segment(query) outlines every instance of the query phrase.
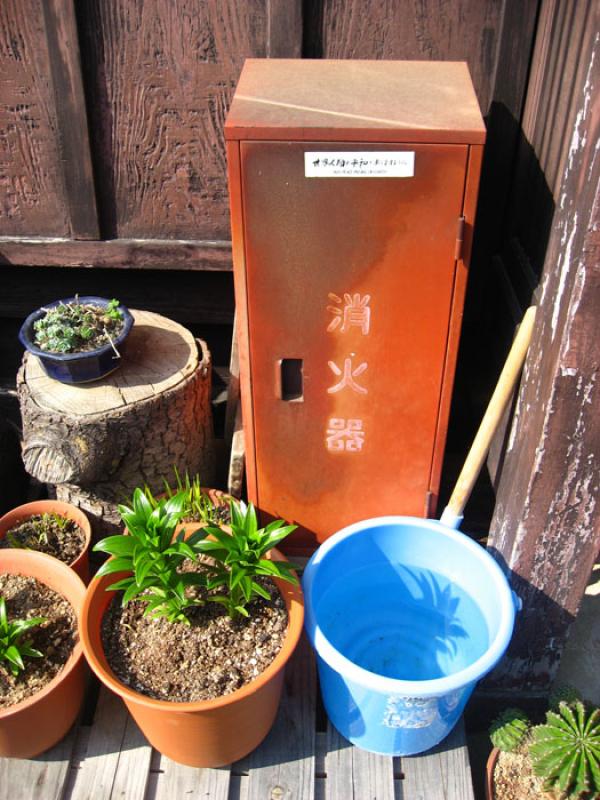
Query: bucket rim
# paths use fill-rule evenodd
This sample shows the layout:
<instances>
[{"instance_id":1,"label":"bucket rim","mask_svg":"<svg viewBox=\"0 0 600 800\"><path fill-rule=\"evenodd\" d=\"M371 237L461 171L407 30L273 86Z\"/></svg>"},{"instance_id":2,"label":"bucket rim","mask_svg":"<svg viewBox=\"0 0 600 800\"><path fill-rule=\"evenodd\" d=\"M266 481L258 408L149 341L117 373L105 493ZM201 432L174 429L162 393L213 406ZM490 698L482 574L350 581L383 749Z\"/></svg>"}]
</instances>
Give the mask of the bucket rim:
<instances>
[{"instance_id":1,"label":"bucket rim","mask_svg":"<svg viewBox=\"0 0 600 800\"><path fill-rule=\"evenodd\" d=\"M503 655L511 639L515 616L515 602L513 593L506 577L500 567L487 550L460 531L450 528L437 520L403 516L380 516L357 522L345 527L328 538L311 557L304 570L302 582L305 599L305 626L309 640L320 657L332 668L345 678L371 690L406 697L439 697L465 688L479 680L495 666ZM390 525L398 525L424 528L439 534L467 548L481 563L486 569L497 593L500 610L500 619L498 631L483 654L465 668L445 677L425 680L407 680L388 677L370 671L358 665L346 657L331 643L318 624L313 603L313 588L320 563L341 543L351 537L372 529Z\"/></svg>"}]
</instances>

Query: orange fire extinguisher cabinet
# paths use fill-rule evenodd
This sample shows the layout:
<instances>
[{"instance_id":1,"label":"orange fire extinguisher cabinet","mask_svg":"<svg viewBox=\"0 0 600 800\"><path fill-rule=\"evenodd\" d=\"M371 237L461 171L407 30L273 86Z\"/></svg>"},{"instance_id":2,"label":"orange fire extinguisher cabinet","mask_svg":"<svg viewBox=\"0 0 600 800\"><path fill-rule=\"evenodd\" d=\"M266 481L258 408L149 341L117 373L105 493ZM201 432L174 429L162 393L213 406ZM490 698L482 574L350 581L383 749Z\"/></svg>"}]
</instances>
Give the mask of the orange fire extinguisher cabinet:
<instances>
[{"instance_id":1,"label":"orange fire extinguisher cabinet","mask_svg":"<svg viewBox=\"0 0 600 800\"><path fill-rule=\"evenodd\" d=\"M425 516L433 512L437 497L460 330L485 130L467 66L459 62L354 61L251 59L245 63L225 126L228 160L239 355L248 493L265 518L282 517L300 526L289 542L289 551L310 550L343 526L368 517L390 514Z\"/></svg>"}]
</instances>

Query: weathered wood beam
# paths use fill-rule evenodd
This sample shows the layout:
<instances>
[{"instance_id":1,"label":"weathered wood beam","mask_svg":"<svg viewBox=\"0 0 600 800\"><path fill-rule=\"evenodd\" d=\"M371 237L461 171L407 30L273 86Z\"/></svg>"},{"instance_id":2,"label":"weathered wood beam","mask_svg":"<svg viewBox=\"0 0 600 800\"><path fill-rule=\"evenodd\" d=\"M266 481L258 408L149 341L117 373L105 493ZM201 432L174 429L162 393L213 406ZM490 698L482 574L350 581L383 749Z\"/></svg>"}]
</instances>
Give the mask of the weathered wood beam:
<instances>
[{"instance_id":1,"label":"weathered wood beam","mask_svg":"<svg viewBox=\"0 0 600 800\"><path fill-rule=\"evenodd\" d=\"M579 48L581 68L575 81L571 131L542 280L536 327L523 380L497 498L489 545L510 572L512 583L524 604L507 657L485 683L493 691L545 692L554 676L569 629L576 614L600 545L600 423L599 408L600 349L596 325L600 312L600 160L593 158L600 131L600 118L592 111L600 77L594 67L600 57L600 44L595 36L600 10L595 9L596 24L588 26L589 34Z\"/></svg>"},{"instance_id":2,"label":"weathered wood beam","mask_svg":"<svg viewBox=\"0 0 600 800\"><path fill-rule=\"evenodd\" d=\"M74 238L97 239L99 235L95 189L88 131L88 125L81 69L77 26L73 0L49 0L42 5L48 48L48 54L55 101L55 109L58 122L58 146L71 232Z\"/></svg>"},{"instance_id":3,"label":"weathered wood beam","mask_svg":"<svg viewBox=\"0 0 600 800\"><path fill-rule=\"evenodd\" d=\"M80 267L96 267L122 269L159 269L232 271L231 244L227 241L169 240L163 239L120 239L101 241L81 241L59 238L24 238L0 237L0 265Z\"/></svg>"}]
</instances>

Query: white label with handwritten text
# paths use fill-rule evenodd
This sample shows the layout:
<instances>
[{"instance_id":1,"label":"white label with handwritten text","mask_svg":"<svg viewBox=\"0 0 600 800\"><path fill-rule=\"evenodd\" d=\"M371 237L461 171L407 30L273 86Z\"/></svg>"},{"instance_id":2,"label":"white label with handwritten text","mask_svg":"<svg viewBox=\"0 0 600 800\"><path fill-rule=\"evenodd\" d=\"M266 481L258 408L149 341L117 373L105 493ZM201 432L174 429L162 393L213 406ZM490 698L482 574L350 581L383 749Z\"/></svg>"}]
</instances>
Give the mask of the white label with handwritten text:
<instances>
[{"instance_id":1,"label":"white label with handwritten text","mask_svg":"<svg viewBox=\"0 0 600 800\"><path fill-rule=\"evenodd\" d=\"M403 151L403 152L390 151L374 152L345 152L305 152L305 177L311 178L320 177L414 177L414 152Z\"/></svg>"}]
</instances>

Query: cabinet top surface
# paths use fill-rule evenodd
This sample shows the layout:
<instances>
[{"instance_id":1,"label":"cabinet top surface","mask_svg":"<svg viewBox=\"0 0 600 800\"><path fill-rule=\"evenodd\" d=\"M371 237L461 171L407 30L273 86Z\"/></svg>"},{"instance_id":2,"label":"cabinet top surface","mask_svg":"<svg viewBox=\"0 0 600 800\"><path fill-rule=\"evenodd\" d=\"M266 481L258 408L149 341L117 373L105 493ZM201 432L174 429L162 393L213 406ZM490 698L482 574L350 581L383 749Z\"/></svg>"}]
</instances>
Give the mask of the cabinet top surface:
<instances>
[{"instance_id":1,"label":"cabinet top surface","mask_svg":"<svg viewBox=\"0 0 600 800\"><path fill-rule=\"evenodd\" d=\"M242 71L225 126L225 137L231 140L247 140L402 141L482 144L485 138L485 128L467 65L463 62L343 60L275 59L247 59Z\"/></svg>"}]
</instances>

